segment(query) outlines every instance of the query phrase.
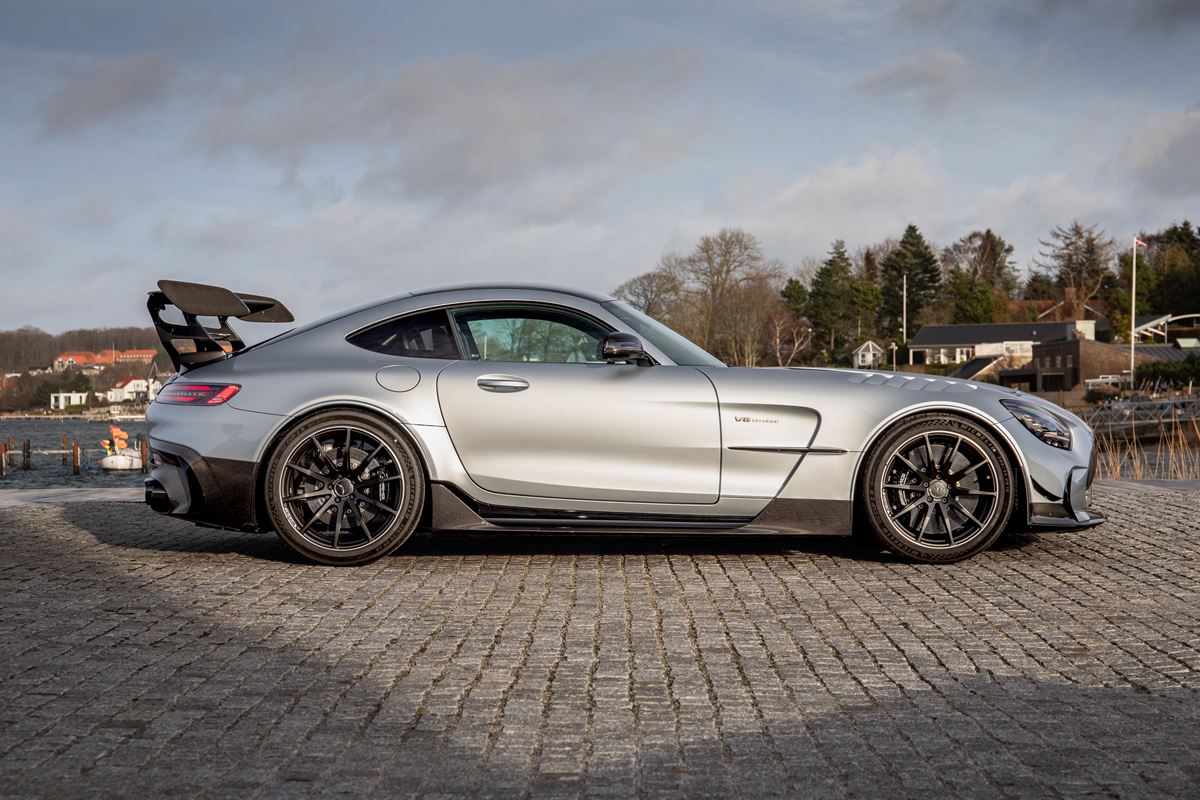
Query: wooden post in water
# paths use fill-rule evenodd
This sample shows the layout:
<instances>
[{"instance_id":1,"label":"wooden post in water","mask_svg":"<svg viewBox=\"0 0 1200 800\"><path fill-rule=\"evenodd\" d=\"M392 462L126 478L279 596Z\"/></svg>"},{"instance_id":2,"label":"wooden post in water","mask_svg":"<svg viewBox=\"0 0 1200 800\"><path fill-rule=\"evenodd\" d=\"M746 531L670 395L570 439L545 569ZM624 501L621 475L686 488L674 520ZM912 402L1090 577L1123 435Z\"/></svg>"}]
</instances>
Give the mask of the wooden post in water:
<instances>
[{"instance_id":1,"label":"wooden post in water","mask_svg":"<svg viewBox=\"0 0 1200 800\"><path fill-rule=\"evenodd\" d=\"M69 465L69 453L68 438L64 435L61 440L62 450L62 464L64 467Z\"/></svg>"},{"instance_id":2,"label":"wooden post in water","mask_svg":"<svg viewBox=\"0 0 1200 800\"><path fill-rule=\"evenodd\" d=\"M8 450L7 443L0 441L0 477L5 476L7 471L8 455Z\"/></svg>"},{"instance_id":3,"label":"wooden post in water","mask_svg":"<svg viewBox=\"0 0 1200 800\"><path fill-rule=\"evenodd\" d=\"M81 471L81 457L80 448L78 442L72 442L72 466L73 474L79 475Z\"/></svg>"},{"instance_id":4,"label":"wooden post in water","mask_svg":"<svg viewBox=\"0 0 1200 800\"><path fill-rule=\"evenodd\" d=\"M149 464L148 442L146 439L142 439L139 444L140 455L141 459L141 472L144 474L149 474Z\"/></svg>"},{"instance_id":5,"label":"wooden post in water","mask_svg":"<svg viewBox=\"0 0 1200 800\"><path fill-rule=\"evenodd\" d=\"M7 458L8 466L14 466L15 462L15 437L10 436L7 446Z\"/></svg>"},{"instance_id":6,"label":"wooden post in water","mask_svg":"<svg viewBox=\"0 0 1200 800\"><path fill-rule=\"evenodd\" d=\"M31 468L31 443L30 439L24 439L22 446L22 469L28 472Z\"/></svg>"}]
</instances>

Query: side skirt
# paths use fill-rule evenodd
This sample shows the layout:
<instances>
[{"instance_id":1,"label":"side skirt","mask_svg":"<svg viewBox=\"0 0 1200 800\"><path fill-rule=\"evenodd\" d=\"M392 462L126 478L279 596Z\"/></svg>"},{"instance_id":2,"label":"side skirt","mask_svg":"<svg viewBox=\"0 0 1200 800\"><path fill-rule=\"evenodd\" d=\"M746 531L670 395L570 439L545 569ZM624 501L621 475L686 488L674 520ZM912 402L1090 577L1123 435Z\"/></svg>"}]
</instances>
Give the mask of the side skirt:
<instances>
[{"instance_id":1,"label":"side skirt","mask_svg":"<svg viewBox=\"0 0 1200 800\"><path fill-rule=\"evenodd\" d=\"M797 500L774 500L756 518L692 518L662 515L635 516L610 514L602 515L565 511L548 513L540 509L496 508L478 505L448 484L434 483L430 487L431 527L434 531L465 531L488 532L517 531L572 532L599 532L660 534L731 533L756 535L787 534L848 535L852 532L850 524L850 501Z\"/></svg>"}]
</instances>

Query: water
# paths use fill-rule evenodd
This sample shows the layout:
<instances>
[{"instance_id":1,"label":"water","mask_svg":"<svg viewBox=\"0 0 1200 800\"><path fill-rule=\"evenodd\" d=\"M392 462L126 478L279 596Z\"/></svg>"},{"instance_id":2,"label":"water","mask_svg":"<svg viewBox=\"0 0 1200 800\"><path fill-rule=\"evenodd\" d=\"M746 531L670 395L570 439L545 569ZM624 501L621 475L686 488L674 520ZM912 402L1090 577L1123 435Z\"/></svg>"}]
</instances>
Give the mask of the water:
<instances>
[{"instance_id":1,"label":"water","mask_svg":"<svg viewBox=\"0 0 1200 800\"><path fill-rule=\"evenodd\" d=\"M35 419L18 419L0 418L0 439L7 443L11 435L16 441L17 454L5 477L0 478L0 489L68 487L141 487L145 476L138 470L115 472L104 472L97 466L98 459L103 455L102 440L110 439L109 422L57 418ZM78 441L83 452L81 462L82 470L80 475L73 475L70 463L63 465L61 455L37 455L37 450L60 450L63 436L69 441ZM130 447L135 446L137 435L146 436L146 423L142 421L126 421L115 423L128 434ZM20 445L28 437L34 452L31 471L26 472L21 467Z\"/></svg>"}]
</instances>

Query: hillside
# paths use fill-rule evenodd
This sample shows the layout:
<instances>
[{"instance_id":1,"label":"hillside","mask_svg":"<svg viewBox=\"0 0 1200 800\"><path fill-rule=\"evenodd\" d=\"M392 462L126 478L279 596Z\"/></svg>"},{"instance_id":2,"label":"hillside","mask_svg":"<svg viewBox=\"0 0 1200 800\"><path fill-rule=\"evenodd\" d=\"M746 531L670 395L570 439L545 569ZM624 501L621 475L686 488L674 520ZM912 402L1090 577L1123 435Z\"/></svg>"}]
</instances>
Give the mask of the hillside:
<instances>
[{"instance_id":1,"label":"hillside","mask_svg":"<svg viewBox=\"0 0 1200 800\"><path fill-rule=\"evenodd\" d=\"M16 330L0 331L0 373L24 371L34 368L48 368L59 353L70 351L97 351L110 348L119 350L136 349L161 349L158 336L152 327L99 328L70 330L60 334L51 334L34 327L24 327Z\"/></svg>"}]
</instances>

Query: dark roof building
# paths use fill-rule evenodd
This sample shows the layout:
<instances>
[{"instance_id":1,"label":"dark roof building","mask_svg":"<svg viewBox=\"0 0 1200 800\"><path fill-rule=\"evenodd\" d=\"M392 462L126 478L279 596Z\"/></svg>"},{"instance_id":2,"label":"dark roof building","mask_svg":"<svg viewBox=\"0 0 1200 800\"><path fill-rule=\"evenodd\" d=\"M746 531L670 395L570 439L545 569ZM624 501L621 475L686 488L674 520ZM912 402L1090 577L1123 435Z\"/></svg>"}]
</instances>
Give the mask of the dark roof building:
<instances>
[{"instance_id":1,"label":"dark roof building","mask_svg":"<svg viewBox=\"0 0 1200 800\"><path fill-rule=\"evenodd\" d=\"M1042 343L1076 338L1077 327L1075 322L1062 322L1008 323L944 325L925 325L910 342L910 348L949 347L967 347L986 343L1025 342Z\"/></svg>"},{"instance_id":2,"label":"dark roof building","mask_svg":"<svg viewBox=\"0 0 1200 800\"><path fill-rule=\"evenodd\" d=\"M1033 345L1042 343L1094 338L1095 320L1079 320L981 324L925 325L909 343L909 363L942 364L963 364L978 358L1005 359L1007 363L1025 363L1031 358ZM914 361L914 354L922 356L920 362Z\"/></svg>"}]
</instances>

